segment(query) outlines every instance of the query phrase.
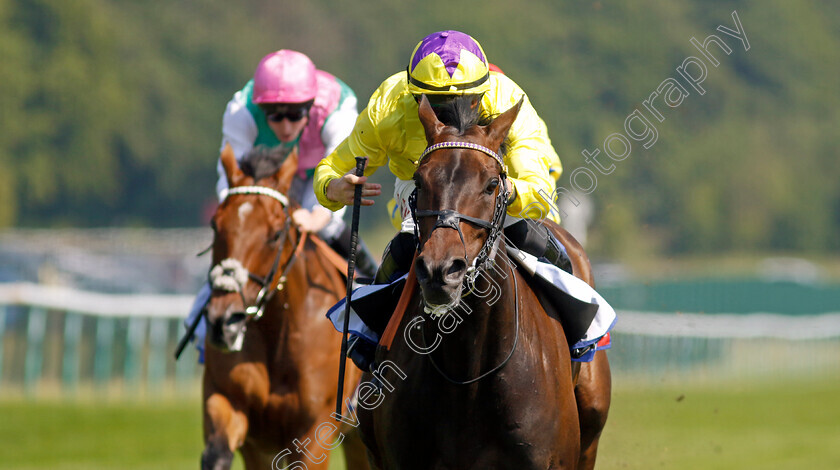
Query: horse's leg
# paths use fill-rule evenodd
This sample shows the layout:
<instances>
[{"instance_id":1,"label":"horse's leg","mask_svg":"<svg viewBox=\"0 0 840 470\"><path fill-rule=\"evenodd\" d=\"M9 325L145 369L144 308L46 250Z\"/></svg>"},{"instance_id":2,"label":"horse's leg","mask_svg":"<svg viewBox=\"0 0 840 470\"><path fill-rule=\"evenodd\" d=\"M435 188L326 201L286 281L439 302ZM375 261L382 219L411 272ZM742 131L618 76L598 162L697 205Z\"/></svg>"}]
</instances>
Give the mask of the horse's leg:
<instances>
[{"instance_id":1,"label":"horse's leg","mask_svg":"<svg viewBox=\"0 0 840 470\"><path fill-rule=\"evenodd\" d=\"M320 426L315 426L306 433L297 438L298 443L290 451L289 461L303 462L304 466L285 464L290 466L282 468L292 470L292 469L325 470L329 469L329 463L331 455L330 447L334 444L327 438L321 432L323 441L318 439L317 435ZM315 423L330 423L332 419L325 415L317 419Z\"/></svg>"},{"instance_id":2,"label":"horse's leg","mask_svg":"<svg viewBox=\"0 0 840 470\"><path fill-rule=\"evenodd\" d=\"M581 450L578 469L583 470L590 470L594 468L599 439L606 422L610 405L611 393L611 376L609 364L605 351L597 351L592 362L582 363L576 377L575 395L577 403L580 424L581 442ZM545 223L566 248L573 266L574 275L594 287L595 283L590 262L583 248L571 234L561 227L551 222Z\"/></svg>"},{"instance_id":3,"label":"horse's leg","mask_svg":"<svg viewBox=\"0 0 840 470\"><path fill-rule=\"evenodd\" d=\"M242 411L236 410L226 397L218 393L213 393L204 401L204 423L205 447L201 458L202 470L226 470L231 467L234 453L243 444L248 428L248 421L246 416Z\"/></svg>"},{"instance_id":4,"label":"horse's leg","mask_svg":"<svg viewBox=\"0 0 840 470\"><path fill-rule=\"evenodd\" d=\"M246 470L272 470L284 468L292 462L289 461L284 465L281 454L273 454L267 453L259 448L253 441L246 441L240 449L244 466Z\"/></svg>"},{"instance_id":5,"label":"horse's leg","mask_svg":"<svg viewBox=\"0 0 840 470\"><path fill-rule=\"evenodd\" d=\"M378 466L377 465L377 461L373 454L369 451L366 450L367 459L367 463L370 469L371 470L383 470Z\"/></svg>"},{"instance_id":6,"label":"horse's leg","mask_svg":"<svg viewBox=\"0 0 840 470\"><path fill-rule=\"evenodd\" d=\"M259 452L254 446L246 442L240 449L244 466L246 470L259 469L263 468L268 469L273 469L270 462L266 465Z\"/></svg>"},{"instance_id":7,"label":"horse's leg","mask_svg":"<svg viewBox=\"0 0 840 470\"><path fill-rule=\"evenodd\" d=\"M599 439L606 422L610 405L611 395L611 376L606 351L598 351L592 361L582 364L580 373L575 390L580 423L581 443L581 450L578 470L590 470L594 469Z\"/></svg>"},{"instance_id":8,"label":"horse's leg","mask_svg":"<svg viewBox=\"0 0 840 470\"><path fill-rule=\"evenodd\" d=\"M371 468L368 462L367 450L362 440L358 430L355 429L345 434L345 438L342 443L346 464L347 470L367 470Z\"/></svg>"}]
</instances>

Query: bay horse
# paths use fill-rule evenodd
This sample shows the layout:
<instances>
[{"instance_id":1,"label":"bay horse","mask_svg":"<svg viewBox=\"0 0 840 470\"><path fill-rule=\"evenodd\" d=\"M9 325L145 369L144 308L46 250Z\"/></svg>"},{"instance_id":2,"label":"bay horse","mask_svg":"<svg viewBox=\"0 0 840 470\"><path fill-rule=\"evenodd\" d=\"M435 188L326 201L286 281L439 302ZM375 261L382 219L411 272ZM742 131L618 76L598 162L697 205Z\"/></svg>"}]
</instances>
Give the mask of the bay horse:
<instances>
[{"instance_id":1,"label":"bay horse","mask_svg":"<svg viewBox=\"0 0 840 470\"><path fill-rule=\"evenodd\" d=\"M598 351L592 363L573 363L560 318L549 302L540 302L540 293L532 287L532 281L509 260L501 231L506 207L505 166L498 152L519 111L522 101L492 121L481 120L474 106L459 106L454 126L442 123L424 96L420 99L419 114L429 146L421 157L414 178L418 190L413 197L420 244L397 312L383 335L376 353L377 371L364 375L362 384L380 382L380 397L368 386L359 397L358 419L373 467L385 469L592 469L610 404L611 376L605 351ZM575 275L593 286L591 267L582 248L569 233L552 223L547 224L569 251Z\"/></svg>"},{"instance_id":2,"label":"bay horse","mask_svg":"<svg viewBox=\"0 0 840 470\"><path fill-rule=\"evenodd\" d=\"M324 259L321 241L297 229L290 216L296 204L286 197L297 168L297 152L258 150L244 157L241 169L229 144L220 155L230 189L211 220L214 234L210 280L213 291L207 307L208 330L203 381L203 415L205 448L201 456L202 469L230 469L234 453L239 449L247 469L280 469L295 464L294 468L327 469L330 450L342 443L349 468L368 468L365 449L354 429L339 429L330 415L336 401L338 362L341 338L323 312L345 294L344 280L334 265ZM350 396L359 376L350 370L343 396Z\"/></svg>"}]
</instances>

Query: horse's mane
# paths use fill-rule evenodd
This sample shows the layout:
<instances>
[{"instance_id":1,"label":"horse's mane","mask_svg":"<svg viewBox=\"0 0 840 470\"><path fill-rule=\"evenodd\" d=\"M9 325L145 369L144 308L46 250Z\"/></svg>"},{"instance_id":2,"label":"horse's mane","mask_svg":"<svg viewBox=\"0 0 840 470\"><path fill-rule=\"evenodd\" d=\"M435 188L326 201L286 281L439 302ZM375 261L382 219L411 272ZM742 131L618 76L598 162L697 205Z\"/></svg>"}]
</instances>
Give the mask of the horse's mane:
<instances>
[{"instance_id":1,"label":"horse's mane","mask_svg":"<svg viewBox=\"0 0 840 470\"><path fill-rule=\"evenodd\" d=\"M470 95L462 95L433 108L438 119L444 124L457 130L461 137L472 127L478 125L485 126L491 123L498 116L485 113L479 106L472 106L474 97ZM499 150L500 155L505 155L509 147L508 139L506 137Z\"/></svg>"},{"instance_id":2,"label":"horse's mane","mask_svg":"<svg viewBox=\"0 0 840 470\"><path fill-rule=\"evenodd\" d=\"M258 181L277 172L291 151L293 147L278 146L274 147L270 147L263 145L258 145L244 155L239 164L241 169L245 174L254 178L254 181Z\"/></svg>"}]
</instances>

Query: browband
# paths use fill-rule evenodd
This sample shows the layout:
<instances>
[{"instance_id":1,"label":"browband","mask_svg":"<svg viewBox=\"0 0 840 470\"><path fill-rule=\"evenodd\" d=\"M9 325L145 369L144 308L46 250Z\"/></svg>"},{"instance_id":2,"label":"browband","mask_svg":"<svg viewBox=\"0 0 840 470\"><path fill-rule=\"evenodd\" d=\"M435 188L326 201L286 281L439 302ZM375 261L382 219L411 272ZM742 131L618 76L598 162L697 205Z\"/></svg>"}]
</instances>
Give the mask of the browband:
<instances>
[{"instance_id":1,"label":"browband","mask_svg":"<svg viewBox=\"0 0 840 470\"><path fill-rule=\"evenodd\" d=\"M225 189L221 191L221 201L223 201L230 195L242 194L249 195L262 195L270 197L280 202L285 207L289 205L287 197L278 191L267 187L259 186L240 186L237 187Z\"/></svg>"},{"instance_id":2,"label":"browband","mask_svg":"<svg viewBox=\"0 0 840 470\"><path fill-rule=\"evenodd\" d=\"M443 148L459 148L475 150L482 152L495 159L499 163L503 173L507 174L507 168L503 160L499 154L488 148L478 144L467 142L458 142L449 141L445 142L440 142L427 147L418 159L416 164L419 165L430 153Z\"/></svg>"}]
</instances>

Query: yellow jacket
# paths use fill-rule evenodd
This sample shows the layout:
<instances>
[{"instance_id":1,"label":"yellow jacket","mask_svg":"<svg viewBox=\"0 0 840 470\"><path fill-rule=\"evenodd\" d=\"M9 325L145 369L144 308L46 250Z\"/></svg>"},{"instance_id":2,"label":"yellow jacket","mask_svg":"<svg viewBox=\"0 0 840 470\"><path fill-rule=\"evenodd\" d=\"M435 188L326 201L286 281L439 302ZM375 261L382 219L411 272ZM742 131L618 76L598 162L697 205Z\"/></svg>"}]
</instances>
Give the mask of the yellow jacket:
<instances>
[{"instance_id":1,"label":"yellow jacket","mask_svg":"<svg viewBox=\"0 0 840 470\"><path fill-rule=\"evenodd\" d=\"M330 154L321 161L316 168L313 185L317 199L325 208L339 210L344 204L327 199L325 192L328 184L332 179L339 178L355 167L355 156L368 156L368 163L365 174L369 175L387 163L393 174L402 180L410 180L415 172L417 159L427 146L424 130L418 116L418 105L407 89L405 71L397 73L386 79L372 95L367 106L359 115L352 133ZM522 89L502 73L490 72L490 90L485 93L480 104L482 110L491 115L500 114L516 104L525 95L525 100L508 134L510 148L505 158L510 178L516 189L516 198L507 211L509 215L526 218L550 217L556 221L556 210L544 215L555 189L555 180L562 170L559 159L550 142L545 124L539 117ZM539 195L540 190L544 191L544 196Z\"/></svg>"}]
</instances>

